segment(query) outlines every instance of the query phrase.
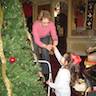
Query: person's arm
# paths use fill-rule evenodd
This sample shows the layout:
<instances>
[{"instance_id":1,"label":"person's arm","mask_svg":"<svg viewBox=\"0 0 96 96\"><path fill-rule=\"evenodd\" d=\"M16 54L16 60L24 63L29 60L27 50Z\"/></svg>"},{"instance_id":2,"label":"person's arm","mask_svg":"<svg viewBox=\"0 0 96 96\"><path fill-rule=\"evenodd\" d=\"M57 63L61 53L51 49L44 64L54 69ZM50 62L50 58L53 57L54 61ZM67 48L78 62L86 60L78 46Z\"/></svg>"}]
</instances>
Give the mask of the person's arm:
<instances>
[{"instance_id":1,"label":"person's arm","mask_svg":"<svg viewBox=\"0 0 96 96\"><path fill-rule=\"evenodd\" d=\"M57 48L58 47L53 46L54 53L59 63L62 65L60 62L60 61L62 57L62 56Z\"/></svg>"},{"instance_id":2,"label":"person's arm","mask_svg":"<svg viewBox=\"0 0 96 96\"><path fill-rule=\"evenodd\" d=\"M40 40L40 38L38 32L38 22L35 22L32 27L32 33L34 41L39 47L45 47L45 46Z\"/></svg>"},{"instance_id":3,"label":"person's arm","mask_svg":"<svg viewBox=\"0 0 96 96\"><path fill-rule=\"evenodd\" d=\"M38 33L38 29L39 25L38 27L38 22L35 22L32 27L32 33L34 41L39 47L48 49L49 51L51 49L50 45L47 45L42 42L41 41Z\"/></svg>"},{"instance_id":4,"label":"person's arm","mask_svg":"<svg viewBox=\"0 0 96 96\"><path fill-rule=\"evenodd\" d=\"M38 33L38 29L39 25L38 27L38 22L35 22L32 27L33 29L32 30L32 34L35 42L39 47L44 48L50 51L52 49L52 45L50 44L47 45L42 42L41 41Z\"/></svg>"},{"instance_id":5,"label":"person's arm","mask_svg":"<svg viewBox=\"0 0 96 96\"><path fill-rule=\"evenodd\" d=\"M50 24L50 33L52 38L53 44L54 45L56 45L54 46L58 45L58 38L55 25L52 21Z\"/></svg>"},{"instance_id":6,"label":"person's arm","mask_svg":"<svg viewBox=\"0 0 96 96\"><path fill-rule=\"evenodd\" d=\"M50 45L47 45L41 42L40 39L40 38L36 32L34 35L33 33L33 37L35 42L39 47L44 48L50 51L52 49L52 45L48 44Z\"/></svg>"},{"instance_id":7,"label":"person's arm","mask_svg":"<svg viewBox=\"0 0 96 96\"><path fill-rule=\"evenodd\" d=\"M55 89L55 84L49 81L46 82L50 87Z\"/></svg>"},{"instance_id":8,"label":"person's arm","mask_svg":"<svg viewBox=\"0 0 96 96\"><path fill-rule=\"evenodd\" d=\"M57 41L53 41L53 45L56 46L58 45L58 41L56 40Z\"/></svg>"},{"instance_id":9,"label":"person's arm","mask_svg":"<svg viewBox=\"0 0 96 96\"><path fill-rule=\"evenodd\" d=\"M57 72L57 77L56 75L55 82L54 83L49 80L46 82L50 87L56 89L57 90L59 90L65 87L62 85L67 84L69 85L67 86L71 85L69 84L70 82L70 72L69 71L64 69L60 69L58 72L60 73L58 74ZM67 82L67 83L66 84L66 82ZM68 82L69 82L69 83L68 83Z\"/></svg>"},{"instance_id":10,"label":"person's arm","mask_svg":"<svg viewBox=\"0 0 96 96\"><path fill-rule=\"evenodd\" d=\"M56 90L60 89L58 90L62 89L62 86L64 85L58 84L58 85L54 83L50 82L46 83L52 88L56 89Z\"/></svg>"}]
</instances>

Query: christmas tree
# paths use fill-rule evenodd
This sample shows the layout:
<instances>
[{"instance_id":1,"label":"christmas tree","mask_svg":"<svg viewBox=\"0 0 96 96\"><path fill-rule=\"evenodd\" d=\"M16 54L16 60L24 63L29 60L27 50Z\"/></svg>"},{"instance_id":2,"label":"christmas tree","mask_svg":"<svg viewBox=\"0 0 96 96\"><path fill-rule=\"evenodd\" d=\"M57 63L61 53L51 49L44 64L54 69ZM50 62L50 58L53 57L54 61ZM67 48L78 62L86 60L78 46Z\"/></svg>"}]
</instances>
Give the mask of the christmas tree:
<instances>
[{"instance_id":1,"label":"christmas tree","mask_svg":"<svg viewBox=\"0 0 96 96\"><path fill-rule=\"evenodd\" d=\"M39 78L38 73L39 69L40 71L40 67L32 61L34 60L32 50L30 44L29 40L28 42L28 37L27 32L28 34L28 28L27 30L26 25L23 12L22 10L22 6L19 0L0 0L0 57L1 61L0 68L0 96L46 96L46 92L44 90L42 82L38 81Z\"/></svg>"}]
</instances>

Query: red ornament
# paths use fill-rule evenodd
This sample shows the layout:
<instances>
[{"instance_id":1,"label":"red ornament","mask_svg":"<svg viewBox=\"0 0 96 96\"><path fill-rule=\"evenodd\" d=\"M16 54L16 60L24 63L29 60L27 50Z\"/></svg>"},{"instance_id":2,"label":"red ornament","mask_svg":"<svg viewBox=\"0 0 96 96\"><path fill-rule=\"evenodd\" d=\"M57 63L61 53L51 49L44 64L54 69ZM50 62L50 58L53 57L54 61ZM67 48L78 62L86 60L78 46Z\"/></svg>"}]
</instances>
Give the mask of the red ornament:
<instances>
[{"instance_id":1,"label":"red ornament","mask_svg":"<svg viewBox=\"0 0 96 96\"><path fill-rule=\"evenodd\" d=\"M11 64L15 62L16 60L16 58L15 57L11 57L10 56L9 61Z\"/></svg>"}]
</instances>

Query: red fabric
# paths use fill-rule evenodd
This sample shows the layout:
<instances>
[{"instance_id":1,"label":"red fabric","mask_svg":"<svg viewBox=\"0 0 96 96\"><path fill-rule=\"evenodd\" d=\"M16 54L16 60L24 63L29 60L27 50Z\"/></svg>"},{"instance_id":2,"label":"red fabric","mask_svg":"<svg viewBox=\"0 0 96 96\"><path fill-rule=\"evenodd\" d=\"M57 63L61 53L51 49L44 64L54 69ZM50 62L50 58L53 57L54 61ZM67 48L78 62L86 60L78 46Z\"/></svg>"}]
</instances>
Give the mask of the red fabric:
<instances>
[{"instance_id":1,"label":"red fabric","mask_svg":"<svg viewBox=\"0 0 96 96\"><path fill-rule=\"evenodd\" d=\"M95 65L96 63L96 62L92 61L87 61L87 60L85 61L89 64L91 64Z\"/></svg>"},{"instance_id":2,"label":"red fabric","mask_svg":"<svg viewBox=\"0 0 96 96\"><path fill-rule=\"evenodd\" d=\"M82 15L80 13L77 17L77 27L83 27L84 25L84 19Z\"/></svg>"},{"instance_id":3,"label":"red fabric","mask_svg":"<svg viewBox=\"0 0 96 96\"><path fill-rule=\"evenodd\" d=\"M32 16L32 4L28 3L23 3L23 10L26 17L28 17Z\"/></svg>"},{"instance_id":4,"label":"red fabric","mask_svg":"<svg viewBox=\"0 0 96 96\"><path fill-rule=\"evenodd\" d=\"M82 13L81 14L79 10L76 10L75 13L75 19L76 17L75 22L77 27L83 27L84 25L84 17Z\"/></svg>"},{"instance_id":5,"label":"red fabric","mask_svg":"<svg viewBox=\"0 0 96 96\"><path fill-rule=\"evenodd\" d=\"M71 58L72 58L74 63L76 64L80 64L81 60L81 59L79 55L71 54Z\"/></svg>"}]
</instances>

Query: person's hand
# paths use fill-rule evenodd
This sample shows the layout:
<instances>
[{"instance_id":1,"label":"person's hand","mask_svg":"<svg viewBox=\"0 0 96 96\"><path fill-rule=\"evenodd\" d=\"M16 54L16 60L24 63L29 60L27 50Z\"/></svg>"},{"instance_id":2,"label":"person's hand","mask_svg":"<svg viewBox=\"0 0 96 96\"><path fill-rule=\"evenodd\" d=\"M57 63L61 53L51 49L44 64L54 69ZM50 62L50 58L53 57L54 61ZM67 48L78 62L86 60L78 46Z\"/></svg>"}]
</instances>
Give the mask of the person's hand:
<instances>
[{"instance_id":1,"label":"person's hand","mask_svg":"<svg viewBox=\"0 0 96 96\"><path fill-rule=\"evenodd\" d=\"M50 56L51 55L54 55L54 53L53 49L49 51Z\"/></svg>"},{"instance_id":2,"label":"person's hand","mask_svg":"<svg viewBox=\"0 0 96 96\"><path fill-rule=\"evenodd\" d=\"M53 55L55 50L57 50L57 47L54 45L52 45L52 48L49 53L52 55Z\"/></svg>"},{"instance_id":3,"label":"person's hand","mask_svg":"<svg viewBox=\"0 0 96 96\"><path fill-rule=\"evenodd\" d=\"M57 46L58 45L58 41L53 41L53 46Z\"/></svg>"},{"instance_id":4,"label":"person's hand","mask_svg":"<svg viewBox=\"0 0 96 96\"><path fill-rule=\"evenodd\" d=\"M49 85L49 81L50 83L49 79L47 82L46 80L46 84Z\"/></svg>"},{"instance_id":5,"label":"person's hand","mask_svg":"<svg viewBox=\"0 0 96 96\"><path fill-rule=\"evenodd\" d=\"M52 47L53 52L56 48L57 48L54 44Z\"/></svg>"},{"instance_id":6,"label":"person's hand","mask_svg":"<svg viewBox=\"0 0 96 96\"><path fill-rule=\"evenodd\" d=\"M50 51L51 51L53 46L51 45L53 44L48 44L46 47L47 50Z\"/></svg>"},{"instance_id":7,"label":"person's hand","mask_svg":"<svg viewBox=\"0 0 96 96\"><path fill-rule=\"evenodd\" d=\"M41 46L49 51L51 51L52 47L52 44L47 44L49 45L43 44L43 46Z\"/></svg>"},{"instance_id":8,"label":"person's hand","mask_svg":"<svg viewBox=\"0 0 96 96\"><path fill-rule=\"evenodd\" d=\"M46 84L50 85L48 84L51 82L53 81L50 79L46 81Z\"/></svg>"},{"instance_id":9,"label":"person's hand","mask_svg":"<svg viewBox=\"0 0 96 96\"><path fill-rule=\"evenodd\" d=\"M55 45L52 45L52 48L49 53L52 55L54 54L54 51L56 47Z\"/></svg>"}]
</instances>

